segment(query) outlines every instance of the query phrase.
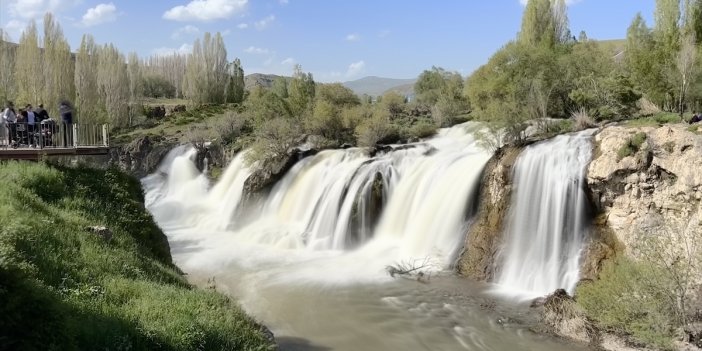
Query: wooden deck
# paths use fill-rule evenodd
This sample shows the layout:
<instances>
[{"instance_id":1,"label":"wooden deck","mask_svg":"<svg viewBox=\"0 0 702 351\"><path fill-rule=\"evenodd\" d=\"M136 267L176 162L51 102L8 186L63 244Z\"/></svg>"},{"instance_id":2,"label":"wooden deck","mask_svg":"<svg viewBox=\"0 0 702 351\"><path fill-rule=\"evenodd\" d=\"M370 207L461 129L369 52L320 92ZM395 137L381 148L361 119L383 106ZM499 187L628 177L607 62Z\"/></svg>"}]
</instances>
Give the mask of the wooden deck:
<instances>
[{"instance_id":1,"label":"wooden deck","mask_svg":"<svg viewBox=\"0 0 702 351\"><path fill-rule=\"evenodd\" d=\"M77 156L100 155L107 155L109 152L109 147L101 146L85 146L87 147L67 148L33 148L29 147L11 148L0 148L0 160L39 160L44 157L57 156Z\"/></svg>"}]
</instances>

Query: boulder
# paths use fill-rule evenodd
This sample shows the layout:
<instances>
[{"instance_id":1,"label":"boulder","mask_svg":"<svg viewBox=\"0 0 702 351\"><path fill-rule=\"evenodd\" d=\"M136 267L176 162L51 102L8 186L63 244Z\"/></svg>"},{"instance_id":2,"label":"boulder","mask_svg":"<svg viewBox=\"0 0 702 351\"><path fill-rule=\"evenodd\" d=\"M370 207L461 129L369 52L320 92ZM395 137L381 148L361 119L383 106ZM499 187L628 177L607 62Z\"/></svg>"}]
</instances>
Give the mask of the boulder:
<instances>
[{"instance_id":1,"label":"boulder","mask_svg":"<svg viewBox=\"0 0 702 351\"><path fill-rule=\"evenodd\" d=\"M104 226L89 226L84 228L86 231L91 232L100 237L105 241L108 242L112 240L113 234L111 230Z\"/></svg>"}]
</instances>

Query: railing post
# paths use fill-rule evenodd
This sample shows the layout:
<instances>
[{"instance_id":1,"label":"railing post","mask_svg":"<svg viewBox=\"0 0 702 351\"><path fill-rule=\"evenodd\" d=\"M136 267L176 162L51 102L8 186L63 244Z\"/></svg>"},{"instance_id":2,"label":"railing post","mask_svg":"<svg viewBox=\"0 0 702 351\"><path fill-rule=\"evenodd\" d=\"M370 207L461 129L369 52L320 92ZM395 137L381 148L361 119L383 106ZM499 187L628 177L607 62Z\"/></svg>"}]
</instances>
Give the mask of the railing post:
<instances>
[{"instance_id":1,"label":"railing post","mask_svg":"<svg viewBox=\"0 0 702 351\"><path fill-rule=\"evenodd\" d=\"M72 126L73 132L73 147L76 148L78 147L78 125L74 123Z\"/></svg>"},{"instance_id":2,"label":"railing post","mask_svg":"<svg viewBox=\"0 0 702 351\"><path fill-rule=\"evenodd\" d=\"M109 146L108 137L108 132L107 125L103 123L102 128L103 142L103 146L107 147Z\"/></svg>"}]
</instances>

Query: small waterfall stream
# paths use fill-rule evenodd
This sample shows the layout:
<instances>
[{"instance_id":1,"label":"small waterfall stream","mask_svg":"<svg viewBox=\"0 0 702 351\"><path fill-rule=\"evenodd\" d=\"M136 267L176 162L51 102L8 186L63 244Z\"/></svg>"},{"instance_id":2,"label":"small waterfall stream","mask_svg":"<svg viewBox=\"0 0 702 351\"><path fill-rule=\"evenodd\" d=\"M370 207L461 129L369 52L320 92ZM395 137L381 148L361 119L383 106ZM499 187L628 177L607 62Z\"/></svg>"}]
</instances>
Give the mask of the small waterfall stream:
<instances>
[{"instance_id":1,"label":"small waterfall stream","mask_svg":"<svg viewBox=\"0 0 702 351\"><path fill-rule=\"evenodd\" d=\"M518 158L514 168L514 189L504 238L505 244L500 255L501 264L496 281L506 293L530 296L544 296L562 287L572 294L579 279L579 260L588 226L587 199L584 187L587 168L591 158L591 138L594 131L590 130L575 134L558 136L553 139L527 147Z\"/></svg>"}]
</instances>

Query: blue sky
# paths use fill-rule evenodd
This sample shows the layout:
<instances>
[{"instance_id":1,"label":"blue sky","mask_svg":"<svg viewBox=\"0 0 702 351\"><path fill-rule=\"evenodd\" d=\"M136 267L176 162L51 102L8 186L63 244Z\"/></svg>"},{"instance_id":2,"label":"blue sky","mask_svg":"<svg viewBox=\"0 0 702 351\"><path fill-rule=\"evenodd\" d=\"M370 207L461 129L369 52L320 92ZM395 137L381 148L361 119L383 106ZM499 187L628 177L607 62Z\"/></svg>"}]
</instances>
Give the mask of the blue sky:
<instances>
[{"instance_id":1,"label":"blue sky","mask_svg":"<svg viewBox=\"0 0 702 351\"><path fill-rule=\"evenodd\" d=\"M247 74L257 72L289 75L295 62L301 64L304 70L312 72L317 81L347 81L370 75L397 78L411 78L434 65L469 74L483 63L518 32L525 0L404 0L167 0L131 0L127 1L89 0L0 0L0 24L15 42L29 20L33 18L40 20L44 12L51 11L58 19L73 50L78 47L83 33L91 33L99 43L113 43L125 53L135 51L142 57L154 54L189 50L195 38L207 31L223 33L230 60L239 56ZM637 12L642 12L650 26L655 0L573 0L569 7L571 29L575 35L584 29L591 38L604 39L625 38L626 29Z\"/></svg>"}]
</instances>

